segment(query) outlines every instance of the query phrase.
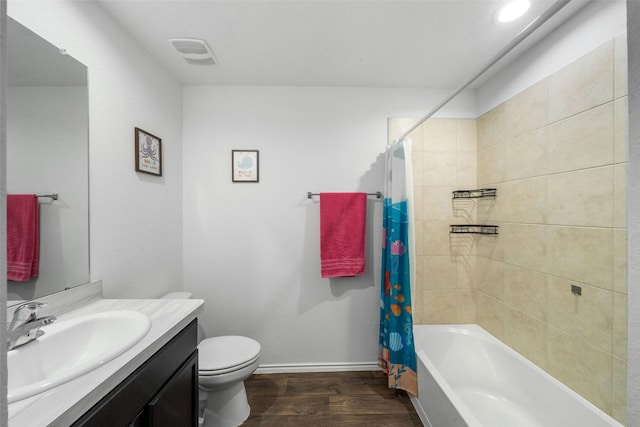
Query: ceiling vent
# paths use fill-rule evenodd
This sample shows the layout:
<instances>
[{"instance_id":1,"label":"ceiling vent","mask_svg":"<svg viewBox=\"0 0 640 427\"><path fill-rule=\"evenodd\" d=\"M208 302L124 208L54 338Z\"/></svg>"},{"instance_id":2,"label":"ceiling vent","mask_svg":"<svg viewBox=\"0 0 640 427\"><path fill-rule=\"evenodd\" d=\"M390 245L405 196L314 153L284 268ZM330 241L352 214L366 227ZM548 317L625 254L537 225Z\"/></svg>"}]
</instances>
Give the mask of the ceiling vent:
<instances>
[{"instance_id":1,"label":"ceiling vent","mask_svg":"<svg viewBox=\"0 0 640 427\"><path fill-rule=\"evenodd\" d=\"M177 38L169 40L175 49L180 53L187 63L195 65L215 65L217 62L211 48L204 40L187 38Z\"/></svg>"}]
</instances>

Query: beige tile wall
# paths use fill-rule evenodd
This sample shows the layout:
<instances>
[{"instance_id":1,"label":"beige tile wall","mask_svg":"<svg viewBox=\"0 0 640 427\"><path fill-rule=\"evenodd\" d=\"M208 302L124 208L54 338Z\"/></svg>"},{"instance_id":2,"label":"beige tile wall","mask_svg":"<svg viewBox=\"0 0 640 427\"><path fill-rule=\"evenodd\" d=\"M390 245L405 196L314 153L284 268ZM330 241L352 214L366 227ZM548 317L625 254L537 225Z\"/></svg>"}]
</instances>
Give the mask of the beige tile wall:
<instances>
[{"instance_id":1,"label":"beige tile wall","mask_svg":"<svg viewBox=\"0 0 640 427\"><path fill-rule=\"evenodd\" d=\"M626 164L626 35L621 35L475 120L457 119L431 119L412 133L417 265L415 323L477 323L621 422L626 420L626 255L625 180ZM499 236L450 235L449 224L477 222L499 225ZM452 190L497 187L496 199L451 201ZM393 141L414 123L415 119L390 119L389 138ZM582 287L582 297L571 294L571 284Z\"/></svg>"},{"instance_id":2,"label":"beige tile wall","mask_svg":"<svg viewBox=\"0 0 640 427\"><path fill-rule=\"evenodd\" d=\"M495 204L486 209L478 209L478 221L499 224L500 234L497 240L477 239L477 319L478 323L606 412L624 423L626 407L626 256L625 173L627 164L625 142L626 92L626 57L625 36L620 36L533 86L478 119L478 153L477 174L479 187L497 186L498 194ZM571 284L582 287L582 297L571 294Z\"/></svg>"},{"instance_id":3,"label":"beige tile wall","mask_svg":"<svg viewBox=\"0 0 640 427\"><path fill-rule=\"evenodd\" d=\"M415 291L414 320L417 324L440 323L476 323L476 310L474 293L476 274L475 238L468 235L450 236L449 231L450 224L476 222L476 207L474 203L452 203L452 191L462 188L476 189L476 134L476 120L431 119L411 134L414 184L414 205L417 264L416 268L417 284ZM389 140L395 140L413 125L417 119L389 119Z\"/></svg>"}]
</instances>

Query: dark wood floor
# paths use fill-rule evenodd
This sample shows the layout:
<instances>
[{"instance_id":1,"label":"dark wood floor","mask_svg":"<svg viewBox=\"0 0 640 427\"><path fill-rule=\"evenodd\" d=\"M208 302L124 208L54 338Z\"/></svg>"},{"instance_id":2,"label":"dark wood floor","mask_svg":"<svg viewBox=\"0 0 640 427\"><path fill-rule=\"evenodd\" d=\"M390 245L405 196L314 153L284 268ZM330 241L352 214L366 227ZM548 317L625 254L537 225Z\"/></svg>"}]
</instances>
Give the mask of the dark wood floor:
<instances>
[{"instance_id":1,"label":"dark wood floor","mask_svg":"<svg viewBox=\"0 0 640 427\"><path fill-rule=\"evenodd\" d=\"M357 372L306 373L286 374L255 374L245 382L251 413L249 418L242 426L259 426L263 427L300 426L423 426L408 397L404 391L388 389L386 385L386 376L381 372Z\"/></svg>"}]
</instances>

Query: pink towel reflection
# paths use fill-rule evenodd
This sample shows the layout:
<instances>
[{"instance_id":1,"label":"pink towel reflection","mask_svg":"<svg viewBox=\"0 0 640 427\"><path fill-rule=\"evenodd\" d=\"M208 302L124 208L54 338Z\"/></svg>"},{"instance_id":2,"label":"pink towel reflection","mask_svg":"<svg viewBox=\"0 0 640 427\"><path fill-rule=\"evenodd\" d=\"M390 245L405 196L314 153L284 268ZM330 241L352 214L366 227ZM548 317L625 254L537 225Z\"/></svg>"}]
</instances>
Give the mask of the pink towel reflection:
<instances>
[{"instance_id":1,"label":"pink towel reflection","mask_svg":"<svg viewBox=\"0 0 640 427\"><path fill-rule=\"evenodd\" d=\"M27 281L39 274L39 208L37 196L32 195L7 195L7 279L13 281Z\"/></svg>"}]
</instances>

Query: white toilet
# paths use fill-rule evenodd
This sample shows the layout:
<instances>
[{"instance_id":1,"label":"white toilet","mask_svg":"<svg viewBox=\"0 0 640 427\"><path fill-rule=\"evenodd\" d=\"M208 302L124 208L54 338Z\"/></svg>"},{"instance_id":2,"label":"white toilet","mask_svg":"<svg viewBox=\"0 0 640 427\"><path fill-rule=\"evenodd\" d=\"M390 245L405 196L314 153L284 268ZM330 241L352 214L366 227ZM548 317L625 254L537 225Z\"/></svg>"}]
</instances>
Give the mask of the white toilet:
<instances>
[{"instance_id":1,"label":"white toilet","mask_svg":"<svg viewBox=\"0 0 640 427\"><path fill-rule=\"evenodd\" d=\"M251 338L240 336L222 336L203 339L198 346L199 392L199 410L200 426L209 427L237 427L247 419L250 413L250 408L245 391L244 382L258 367L261 348L260 344ZM191 297L191 292L174 292L164 295L163 299L187 299Z\"/></svg>"}]
</instances>

